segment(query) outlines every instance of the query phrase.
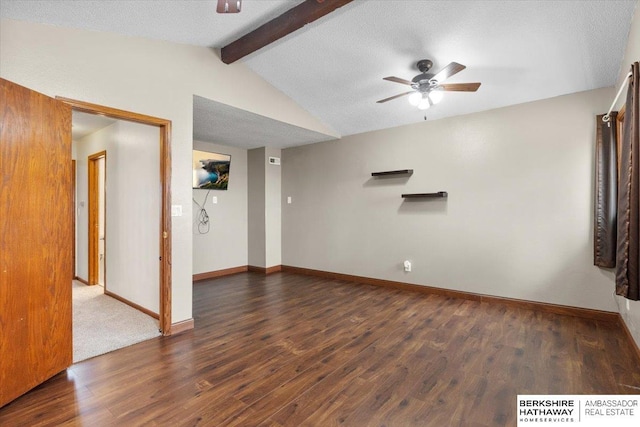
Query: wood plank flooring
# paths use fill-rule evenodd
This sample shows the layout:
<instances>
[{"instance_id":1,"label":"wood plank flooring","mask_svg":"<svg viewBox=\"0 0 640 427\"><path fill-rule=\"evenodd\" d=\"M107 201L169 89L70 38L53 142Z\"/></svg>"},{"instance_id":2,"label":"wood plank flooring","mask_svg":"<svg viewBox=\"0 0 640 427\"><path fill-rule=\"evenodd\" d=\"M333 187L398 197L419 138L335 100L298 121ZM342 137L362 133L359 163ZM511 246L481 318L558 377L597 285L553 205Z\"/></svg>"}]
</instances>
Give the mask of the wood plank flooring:
<instances>
[{"instance_id":1,"label":"wood plank flooring","mask_svg":"<svg viewBox=\"0 0 640 427\"><path fill-rule=\"evenodd\" d=\"M510 307L284 273L267 276L256 273L244 273L194 284L194 330L171 337L161 337L79 363L0 410L0 426L88 425L93 426L271 426L516 426L516 394L640 394L640 363L624 333L614 324Z\"/></svg>"}]
</instances>

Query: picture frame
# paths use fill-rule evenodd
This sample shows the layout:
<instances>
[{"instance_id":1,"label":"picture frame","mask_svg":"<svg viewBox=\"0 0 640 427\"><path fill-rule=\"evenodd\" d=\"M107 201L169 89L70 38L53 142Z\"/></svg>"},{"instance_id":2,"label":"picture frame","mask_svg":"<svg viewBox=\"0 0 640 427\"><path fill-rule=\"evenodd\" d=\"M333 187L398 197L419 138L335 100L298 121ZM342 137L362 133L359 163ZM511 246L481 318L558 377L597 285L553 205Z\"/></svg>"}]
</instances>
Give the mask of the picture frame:
<instances>
[{"instance_id":1,"label":"picture frame","mask_svg":"<svg viewBox=\"0 0 640 427\"><path fill-rule=\"evenodd\" d=\"M226 154L202 151L197 150L193 150L193 160L192 164L193 168L193 189L218 190L228 190L230 170L231 156Z\"/></svg>"}]
</instances>

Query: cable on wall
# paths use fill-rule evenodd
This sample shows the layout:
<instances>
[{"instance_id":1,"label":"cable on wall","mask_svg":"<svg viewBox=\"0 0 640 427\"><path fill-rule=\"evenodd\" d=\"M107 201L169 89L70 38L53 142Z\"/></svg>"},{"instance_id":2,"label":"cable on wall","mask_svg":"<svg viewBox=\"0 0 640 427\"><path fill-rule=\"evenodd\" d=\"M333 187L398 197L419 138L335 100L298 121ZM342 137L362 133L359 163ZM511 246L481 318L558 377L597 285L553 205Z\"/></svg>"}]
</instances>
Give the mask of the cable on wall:
<instances>
[{"instance_id":1,"label":"cable on wall","mask_svg":"<svg viewBox=\"0 0 640 427\"><path fill-rule=\"evenodd\" d=\"M203 204L201 205L192 197L193 202L197 205L199 209L197 212L196 220L197 222L197 229L199 234L205 234L209 232L210 228L210 220L207 212L205 208L208 197L211 190L207 190Z\"/></svg>"}]
</instances>

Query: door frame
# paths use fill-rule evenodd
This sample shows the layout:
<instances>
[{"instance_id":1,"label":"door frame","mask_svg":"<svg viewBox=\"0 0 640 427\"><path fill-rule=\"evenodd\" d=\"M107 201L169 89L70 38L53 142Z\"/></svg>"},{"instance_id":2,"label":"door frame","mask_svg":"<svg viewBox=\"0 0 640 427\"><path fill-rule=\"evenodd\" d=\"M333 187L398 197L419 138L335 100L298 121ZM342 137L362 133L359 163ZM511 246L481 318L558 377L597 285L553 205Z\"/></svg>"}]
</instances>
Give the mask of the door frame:
<instances>
[{"instance_id":1,"label":"door frame","mask_svg":"<svg viewBox=\"0 0 640 427\"><path fill-rule=\"evenodd\" d=\"M107 152L104 150L88 156L88 253L88 279L89 285L95 285L99 283L99 231L100 223L99 219L100 215L98 211L100 210L99 177L98 161L104 158L104 168L106 168ZM106 223L105 206L103 206L103 219L106 229ZM106 276L104 279L104 288L106 291ZM106 183L106 169L104 174ZM103 203L106 205L106 196ZM105 254L105 267L106 265L106 252Z\"/></svg>"},{"instance_id":2,"label":"door frame","mask_svg":"<svg viewBox=\"0 0 640 427\"><path fill-rule=\"evenodd\" d=\"M160 251L159 257L160 263L160 283L159 328L164 336L171 335L171 218L170 214L171 208L171 121L163 119L77 100L61 97L55 98L70 106L75 111L95 114L117 119L159 127L160 161L161 205L161 216L159 233Z\"/></svg>"},{"instance_id":3,"label":"door frame","mask_svg":"<svg viewBox=\"0 0 640 427\"><path fill-rule=\"evenodd\" d=\"M76 160L72 158L72 181L73 185L72 190L72 213L73 225L72 229L73 233L72 258L72 274L71 279L74 280L76 279L76 255L77 233L76 226L77 228L76 219L77 214L76 203L77 203L76 196L77 188L76 179L77 181L76 172Z\"/></svg>"}]
</instances>

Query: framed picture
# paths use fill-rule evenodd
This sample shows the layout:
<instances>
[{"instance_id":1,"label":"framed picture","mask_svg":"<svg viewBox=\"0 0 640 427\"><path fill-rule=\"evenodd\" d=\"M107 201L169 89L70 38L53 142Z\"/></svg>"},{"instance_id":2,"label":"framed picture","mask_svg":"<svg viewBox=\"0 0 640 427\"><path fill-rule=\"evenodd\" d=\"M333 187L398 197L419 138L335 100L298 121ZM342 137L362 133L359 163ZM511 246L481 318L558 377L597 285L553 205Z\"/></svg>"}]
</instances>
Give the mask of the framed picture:
<instances>
[{"instance_id":1,"label":"framed picture","mask_svg":"<svg viewBox=\"0 0 640 427\"><path fill-rule=\"evenodd\" d=\"M231 155L193 150L193 189L204 189L227 190L228 188Z\"/></svg>"}]
</instances>

